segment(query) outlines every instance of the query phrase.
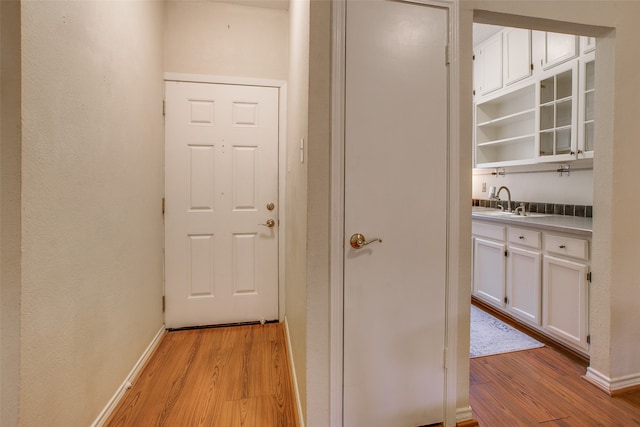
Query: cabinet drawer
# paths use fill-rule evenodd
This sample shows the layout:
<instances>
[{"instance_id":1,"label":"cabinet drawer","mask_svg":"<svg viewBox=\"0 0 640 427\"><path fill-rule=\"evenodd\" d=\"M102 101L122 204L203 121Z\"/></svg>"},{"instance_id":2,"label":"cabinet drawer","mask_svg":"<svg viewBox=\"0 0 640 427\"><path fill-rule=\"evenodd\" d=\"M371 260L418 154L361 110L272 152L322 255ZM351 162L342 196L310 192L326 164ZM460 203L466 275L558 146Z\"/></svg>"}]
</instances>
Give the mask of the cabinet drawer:
<instances>
[{"instance_id":1,"label":"cabinet drawer","mask_svg":"<svg viewBox=\"0 0 640 427\"><path fill-rule=\"evenodd\" d=\"M505 227L478 222L472 222L472 234L478 236L492 239L501 241L505 241Z\"/></svg>"},{"instance_id":2,"label":"cabinet drawer","mask_svg":"<svg viewBox=\"0 0 640 427\"><path fill-rule=\"evenodd\" d=\"M509 227L508 234L508 239L509 243L532 248L539 249L541 248L541 233L537 231L519 228Z\"/></svg>"},{"instance_id":3,"label":"cabinet drawer","mask_svg":"<svg viewBox=\"0 0 640 427\"><path fill-rule=\"evenodd\" d=\"M585 260L589 260L589 247L588 240L572 238L557 235L547 234L545 237L544 248L547 252Z\"/></svg>"}]
</instances>

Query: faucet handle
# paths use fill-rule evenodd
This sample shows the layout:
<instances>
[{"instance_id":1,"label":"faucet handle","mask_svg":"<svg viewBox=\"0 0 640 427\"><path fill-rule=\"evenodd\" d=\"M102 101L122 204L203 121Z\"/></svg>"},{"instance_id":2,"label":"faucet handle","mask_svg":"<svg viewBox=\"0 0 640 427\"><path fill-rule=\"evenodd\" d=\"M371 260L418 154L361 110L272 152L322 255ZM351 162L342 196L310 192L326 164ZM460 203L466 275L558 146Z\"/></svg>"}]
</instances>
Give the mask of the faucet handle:
<instances>
[{"instance_id":1,"label":"faucet handle","mask_svg":"<svg viewBox=\"0 0 640 427\"><path fill-rule=\"evenodd\" d=\"M526 216L526 207L524 202L521 202L519 206L514 210L518 215Z\"/></svg>"}]
</instances>

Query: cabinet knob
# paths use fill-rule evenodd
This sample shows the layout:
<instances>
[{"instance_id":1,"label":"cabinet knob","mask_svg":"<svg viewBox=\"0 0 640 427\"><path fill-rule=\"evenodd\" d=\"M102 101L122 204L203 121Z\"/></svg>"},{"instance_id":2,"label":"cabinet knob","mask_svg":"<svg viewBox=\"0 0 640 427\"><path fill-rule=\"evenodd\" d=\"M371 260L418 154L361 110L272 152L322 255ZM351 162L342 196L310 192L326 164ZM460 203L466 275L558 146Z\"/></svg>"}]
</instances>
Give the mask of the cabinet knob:
<instances>
[{"instance_id":1,"label":"cabinet knob","mask_svg":"<svg viewBox=\"0 0 640 427\"><path fill-rule=\"evenodd\" d=\"M561 249L565 249L566 247L566 245L559 245L560 250Z\"/></svg>"},{"instance_id":2,"label":"cabinet knob","mask_svg":"<svg viewBox=\"0 0 640 427\"><path fill-rule=\"evenodd\" d=\"M520 235L519 238L520 240L524 240L526 238L522 235Z\"/></svg>"}]
</instances>

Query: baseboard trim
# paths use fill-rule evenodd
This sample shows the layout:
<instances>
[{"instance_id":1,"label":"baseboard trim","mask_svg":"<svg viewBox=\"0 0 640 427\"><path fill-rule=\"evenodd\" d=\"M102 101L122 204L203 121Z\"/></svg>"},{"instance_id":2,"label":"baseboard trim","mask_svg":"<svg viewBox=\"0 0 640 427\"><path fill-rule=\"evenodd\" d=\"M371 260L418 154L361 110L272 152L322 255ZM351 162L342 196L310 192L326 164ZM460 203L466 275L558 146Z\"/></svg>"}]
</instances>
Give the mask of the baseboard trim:
<instances>
[{"instance_id":1,"label":"baseboard trim","mask_svg":"<svg viewBox=\"0 0 640 427\"><path fill-rule=\"evenodd\" d=\"M614 396L634 391L640 390L640 373L611 378L588 366L586 374L582 378L609 395Z\"/></svg>"},{"instance_id":2,"label":"baseboard trim","mask_svg":"<svg viewBox=\"0 0 640 427\"><path fill-rule=\"evenodd\" d=\"M469 406L462 408L456 408L456 427L473 427L478 426L478 422L473 419L472 408Z\"/></svg>"},{"instance_id":3,"label":"baseboard trim","mask_svg":"<svg viewBox=\"0 0 640 427\"><path fill-rule=\"evenodd\" d=\"M159 344L166 332L165 325L163 324L160 329L134 366L124 381L120 386L96 419L91 425L91 427L99 427L103 426L127 391Z\"/></svg>"},{"instance_id":4,"label":"baseboard trim","mask_svg":"<svg viewBox=\"0 0 640 427\"><path fill-rule=\"evenodd\" d=\"M301 402L297 379L297 376L294 362L289 330L287 317L285 315L284 322L285 332L285 336L289 361L290 368L293 381L294 391L296 402L297 412L299 427L305 427Z\"/></svg>"}]
</instances>

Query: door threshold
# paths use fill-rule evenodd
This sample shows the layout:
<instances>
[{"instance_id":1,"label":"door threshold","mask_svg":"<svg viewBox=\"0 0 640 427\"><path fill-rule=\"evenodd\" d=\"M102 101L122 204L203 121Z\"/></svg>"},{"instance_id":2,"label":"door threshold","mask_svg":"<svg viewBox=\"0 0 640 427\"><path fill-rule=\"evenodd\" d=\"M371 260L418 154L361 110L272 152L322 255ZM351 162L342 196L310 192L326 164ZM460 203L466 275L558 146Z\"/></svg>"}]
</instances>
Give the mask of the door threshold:
<instances>
[{"instance_id":1,"label":"door threshold","mask_svg":"<svg viewBox=\"0 0 640 427\"><path fill-rule=\"evenodd\" d=\"M247 326L251 325L266 324L276 323L280 322L276 319L277 320L257 321L240 322L232 323L220 324L206 325L194 326L190 326L175 328L167 328L166 330L170 332L179 331L191 330L220 328L240 326Z\"/></svg>"}]
</instances>

